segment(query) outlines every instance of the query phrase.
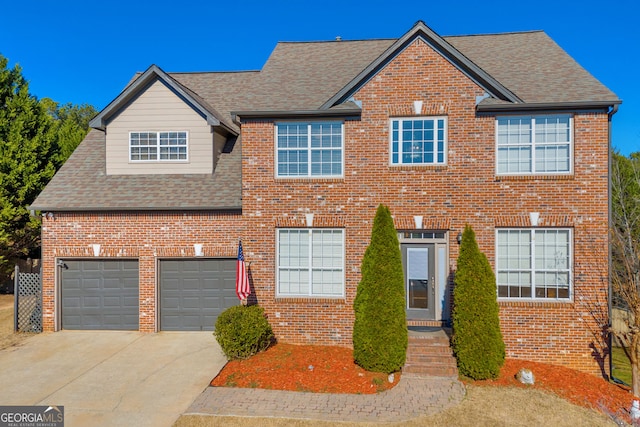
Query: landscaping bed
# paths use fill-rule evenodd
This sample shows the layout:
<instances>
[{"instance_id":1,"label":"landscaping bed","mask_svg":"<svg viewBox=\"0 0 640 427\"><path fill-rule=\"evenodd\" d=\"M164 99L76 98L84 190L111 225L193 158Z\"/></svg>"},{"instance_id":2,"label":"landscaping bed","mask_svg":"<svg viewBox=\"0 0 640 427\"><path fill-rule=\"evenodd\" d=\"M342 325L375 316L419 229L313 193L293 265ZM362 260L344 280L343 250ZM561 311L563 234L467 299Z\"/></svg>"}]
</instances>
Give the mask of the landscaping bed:
<instances>
[{"instance_id":1,"label":"landscaping bed","mask_svg":"<svg viewBox=\"0 0 640 427\"><path fill-rule=\"evenodd\" d=\"M326 393L347 393L368 394L380 392L394 387L400 379L401 375L396 373L391 384L385 374L367 372L354 363L352 349L340 347L297 345L279 343L265 351L245 360L230 361L211 382L211 386L241 387ZM604 414L626 420L633 398L628 388L608 382L599 377L563 367L514 359L507 359L498 379L483 381L464 381L475 386L502 386L539 389L553 393L577 405L596 410ZM532 386L523 385L514 378L520 368L526 368L533 371L536 383Z\"/></svg>"}]
</instances>

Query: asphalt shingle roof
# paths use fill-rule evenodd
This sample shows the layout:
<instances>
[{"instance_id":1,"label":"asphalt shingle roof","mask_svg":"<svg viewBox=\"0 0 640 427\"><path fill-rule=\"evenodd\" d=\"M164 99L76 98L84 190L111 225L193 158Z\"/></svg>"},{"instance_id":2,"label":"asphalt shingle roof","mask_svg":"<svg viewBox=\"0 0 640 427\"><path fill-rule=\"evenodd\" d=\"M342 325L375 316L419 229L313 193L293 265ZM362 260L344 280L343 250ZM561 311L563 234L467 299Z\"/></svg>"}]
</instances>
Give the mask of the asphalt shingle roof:
<instances>
[{"instance_id":1,"label":"asphalt shingle roof","mask_svg":"<svg viewBox=\"0 0 640 427\"><path fill-rule=\"evenodd\" d=\"M352 82L354 78L388 50L398 40L383 39L378 40L278 43L261 71L230 72L170 73L171 77L193 96L215 112L229 128L239 131L231 116L232 111L288 111L317 109ZM93 130L33 203L32 208L38 210L158 210L241 209L241 137L237 140L230 151L222 153L213 175L136 175L106 176L105 171L105 139L103 131ZM475 64L526 103L619 102L616 95L595 79L542 31L533 32L443 37L447 42ZM490 98L482 102L496 104L509 104L505 101Z\"/></svg>"}]
</instances>

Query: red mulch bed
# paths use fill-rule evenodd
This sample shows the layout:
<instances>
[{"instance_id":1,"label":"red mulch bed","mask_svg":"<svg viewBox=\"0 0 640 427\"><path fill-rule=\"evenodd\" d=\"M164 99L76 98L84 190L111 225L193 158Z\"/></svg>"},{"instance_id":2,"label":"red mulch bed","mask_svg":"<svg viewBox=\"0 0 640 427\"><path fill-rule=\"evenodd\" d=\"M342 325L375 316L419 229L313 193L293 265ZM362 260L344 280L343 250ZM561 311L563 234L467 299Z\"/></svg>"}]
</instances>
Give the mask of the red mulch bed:
<instances>
[{"instance_id":1,"label":"red mulch bed","mask_svg":"<svg viewBox=\"0 0 640 427\"><path fill-rule=\"evenodd\" d=\"M496 380L476 381L464 381L473 385L531 387L552 392L574 404L593 409L606 414L615 416L629 421L628 415L633 399L628 387L608 382L600 377L588 374L565 367L516 359L506 359L505 364L501 370L500 376ZM515 377L518 371L523 368L533 371L535 381L534 385L525 385L519 382Z\"/></svg>"},{"instance_id":2,"label":"red mulch bed","mask_svg":"<svg viewBox=\"0 0 640 427\"><path fill-rule=\"evenodd\" d=\"M394 374L394 383L389 383L388 376L384 374L368 372L354 363L351 349L342 347L301 345L279 343L247 360L236 360L228 362L223 369L211 383L212 386L226 386L326 393L343 393L372 394L389 389L396 385L400 378L400 373Z\"/></svg>"},{"instance_id":3,"label":"red mulch bed","mask_svg":"<svg viewBox=\"0 0 640 427\"><path fill-rule=\"evenodd\" d=\"M341 393L372 394L392 388L399 382L400 374L396 372L393 383L389 383L385 374L367 372L354 363L351 349L340 347L301 345L278 343L267 350L246 360L229 361L210 385L215 386L256 388L327 393ZM628 420L628 413L633 397L628 388L610 383L599 377L564 367L514 359L507 359L497 380L478 381L464 380L468 384L487 386L533 387L551 392L575 404ZM524 385L515 379L515 375L522 368L531 369L536 380L533 386Z\"/></svg>"}]
</instances>

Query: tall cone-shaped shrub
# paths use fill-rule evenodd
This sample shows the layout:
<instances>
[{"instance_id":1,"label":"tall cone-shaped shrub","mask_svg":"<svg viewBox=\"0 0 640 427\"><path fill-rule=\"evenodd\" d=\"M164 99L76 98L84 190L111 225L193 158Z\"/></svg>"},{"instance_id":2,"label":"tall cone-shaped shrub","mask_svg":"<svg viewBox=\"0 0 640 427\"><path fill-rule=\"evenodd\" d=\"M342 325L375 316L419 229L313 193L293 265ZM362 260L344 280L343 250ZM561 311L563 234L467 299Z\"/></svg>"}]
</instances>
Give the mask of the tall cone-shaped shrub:
<instances>
[{"instance_id":1,"label":"tall cone-shaped shrub","mask_svg":"<svg viewBox=\"0 0 640 427\"><path fill-rule=\"evenodd\" d=\"M505 347L500 329L495 276L486 256L479 249L474 232L471 227L467 225L463 233L454 281L454 302L452 314L453 328L452 346L457 360L459 370L462 375L475 379L488 379L497 377L504 362L505 356Z\"/></svg>"},{"instance_id":2,"label":"tall cone-shaped shrub","mask_svg":"<svg viewBox=\"0 0 640 427\"><path fill-rule=\"evenodd\" d=\"M368 371L388 373L400 370L405 363L408 340L405 305L405 292L401 253L395 227L388 207L380 205L375 216L370 243L364 254L361 270L362 278L358 286L354 303L355 319L353 335L354 357L355 362Z\"/></svg>"}]
</instances>

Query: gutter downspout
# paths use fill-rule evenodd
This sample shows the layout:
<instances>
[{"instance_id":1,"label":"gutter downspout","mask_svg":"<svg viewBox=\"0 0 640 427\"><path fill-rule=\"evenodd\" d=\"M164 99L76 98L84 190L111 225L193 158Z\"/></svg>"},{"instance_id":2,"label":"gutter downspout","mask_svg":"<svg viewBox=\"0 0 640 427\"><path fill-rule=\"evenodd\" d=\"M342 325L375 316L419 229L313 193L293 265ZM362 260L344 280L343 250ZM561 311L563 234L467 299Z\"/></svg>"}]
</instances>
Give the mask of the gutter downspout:
<instances>
[{"instance_id":1,"label":"gutter downspout","mask_svg":"<svg viewBox=\"0 0 640 427\"><path fill-rule=\"evenodd\" d=\"M612 252L611 245L608 243L608 275L607 279L608 285L608 335L609 357L609 378L613 380L613 373L612 350L613 346L612 321L611 317L613 311L611 274L612 266ZM610 238L610 232L612 212L611 170L612 164L612 128L611 124L613 115L618 111L619 104L613 104L608 113L608 195L608 217L607 242Z\"/></svg>"}]
</instances>

